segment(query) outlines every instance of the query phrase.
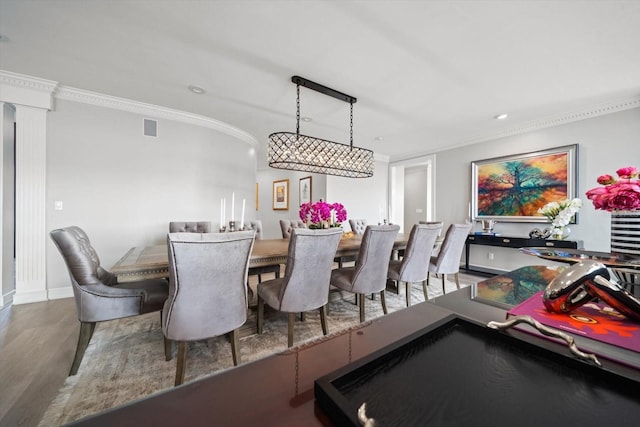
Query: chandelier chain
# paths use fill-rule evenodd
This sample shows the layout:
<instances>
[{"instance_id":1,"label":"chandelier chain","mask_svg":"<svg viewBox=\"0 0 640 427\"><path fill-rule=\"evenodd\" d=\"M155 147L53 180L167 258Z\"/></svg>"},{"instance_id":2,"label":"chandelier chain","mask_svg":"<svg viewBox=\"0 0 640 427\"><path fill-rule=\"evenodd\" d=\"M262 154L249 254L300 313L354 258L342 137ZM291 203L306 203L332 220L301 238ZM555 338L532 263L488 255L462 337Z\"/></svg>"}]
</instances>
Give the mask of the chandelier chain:
<instances>
[{"instance_id":1,"label":"chandelier chain","mask_svg":"<svg viewBox=\"0 0 640 427\"><path fill-rule=\"evenodd\" d=\"M297 84L297 92L296 107L297 111L296 116L296 134L299 135L300 133L300 84Z\"/></svg>"},{"instance_id":2,"label":"chandelier chain","mask_svg":"<svg viewBox=\"0 0 640 427\"><path fill-rule=\"evenodd\" d=\"M350 102L350 147L353 148L353 102Z\"/></svg>"}]
</instances>

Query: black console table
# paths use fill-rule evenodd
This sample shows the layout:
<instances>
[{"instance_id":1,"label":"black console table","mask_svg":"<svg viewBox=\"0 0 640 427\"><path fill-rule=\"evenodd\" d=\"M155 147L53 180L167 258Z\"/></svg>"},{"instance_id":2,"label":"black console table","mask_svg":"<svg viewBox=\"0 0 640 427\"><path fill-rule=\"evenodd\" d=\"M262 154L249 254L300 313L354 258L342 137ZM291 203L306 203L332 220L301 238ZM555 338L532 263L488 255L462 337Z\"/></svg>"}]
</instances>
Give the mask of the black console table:
<instances>
[{"instance_id":1,"label":"black console table","mask_svg":"<svg viewBox=\"0 0 640 427\"><path fill-rule=\"evenodd\" d=\"M469 257L471 245L478 245L493 246L511 248L534 247L550 247L557 248L578 249L582 249L582 241L562 240L555 240L534 238L509 236L484 234L472 234L467 237L465 245L465 270L469 271Z\"/></svg>"}]
</instances>

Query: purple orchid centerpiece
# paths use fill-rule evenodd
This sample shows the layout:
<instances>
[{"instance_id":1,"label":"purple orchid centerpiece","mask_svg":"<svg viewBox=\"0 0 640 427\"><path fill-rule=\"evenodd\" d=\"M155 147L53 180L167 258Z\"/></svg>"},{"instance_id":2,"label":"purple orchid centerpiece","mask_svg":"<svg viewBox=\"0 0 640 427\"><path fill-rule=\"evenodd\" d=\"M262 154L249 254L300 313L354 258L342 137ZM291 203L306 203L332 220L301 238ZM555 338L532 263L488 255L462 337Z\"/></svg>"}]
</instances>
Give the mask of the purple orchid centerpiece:
<instances>
[{"instance_id":1,"label":"purple orchid centerpiece","mask_svg":"<svg viewBox=\"0 0 640 427\"><path fill-rule=\"evenodd\" d=\"M299 218L311 229L318 229L325 228L340 227L342 222L346 221L347 217L347 212L344 206L340 203L328 203L321 200L314 203L311 202L300 205Z\"/></svg>"}]
</instances>

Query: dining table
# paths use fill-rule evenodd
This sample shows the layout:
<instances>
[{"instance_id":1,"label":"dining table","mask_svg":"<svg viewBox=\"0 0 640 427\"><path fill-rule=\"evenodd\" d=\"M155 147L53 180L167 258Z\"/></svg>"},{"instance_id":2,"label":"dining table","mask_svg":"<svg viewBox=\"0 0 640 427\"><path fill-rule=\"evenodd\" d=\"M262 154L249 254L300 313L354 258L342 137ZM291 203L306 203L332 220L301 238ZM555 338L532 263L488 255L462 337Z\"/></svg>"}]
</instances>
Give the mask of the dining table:
<instances>
[{"instance_id":1,"label":"dining table","mask_svg":"<svg viewBox=\"0 0 640 427\"><path fill-rule=\"evenodd\" d=\"M117 276L119 283L155 278L169 278L168 246L164 245L138 246L130 248L112 267L110 271ZM255 240L249 262L249 267L260 267L273 265L286 264L289 243L289 239L267 239ZM345 233L341 239L336 252L336 257L357 255L362 241L362 236L351 233ZM409 233L399 233L394 242L392 257L397 257L397 252L406 248Z\"/></svg>"}]
</instances>

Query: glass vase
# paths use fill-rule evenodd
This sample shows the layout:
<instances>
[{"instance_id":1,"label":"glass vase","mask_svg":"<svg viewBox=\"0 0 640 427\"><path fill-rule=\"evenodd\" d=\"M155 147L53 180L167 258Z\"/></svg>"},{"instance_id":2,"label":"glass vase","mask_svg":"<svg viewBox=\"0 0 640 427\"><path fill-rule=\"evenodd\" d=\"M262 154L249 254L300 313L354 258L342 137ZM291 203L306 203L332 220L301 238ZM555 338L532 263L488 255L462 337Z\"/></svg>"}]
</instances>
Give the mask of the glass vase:
<instances>
[{"instance_id":1,"label":"glass vase","mask_svg":"<svg viewBox=\"0 0 640 427\"><path fill-rule=\"evenodd\" d=\"M640 257L640 211L637 210L633 211L611 211L611 252L619 255L635 257Z\"/></svg>"},{"instance_id":2,"label":"glass vase","mask_svg":"<svg viewBox=\"0 0 640 427\"><path fill-rule=\"evenodd\" d=\"M571 229L567 226L564 226L560 227L556 227L553 229L550 237L554 240L564 240L568 238L570 234Z\"/></svg>"}]
</instances>

